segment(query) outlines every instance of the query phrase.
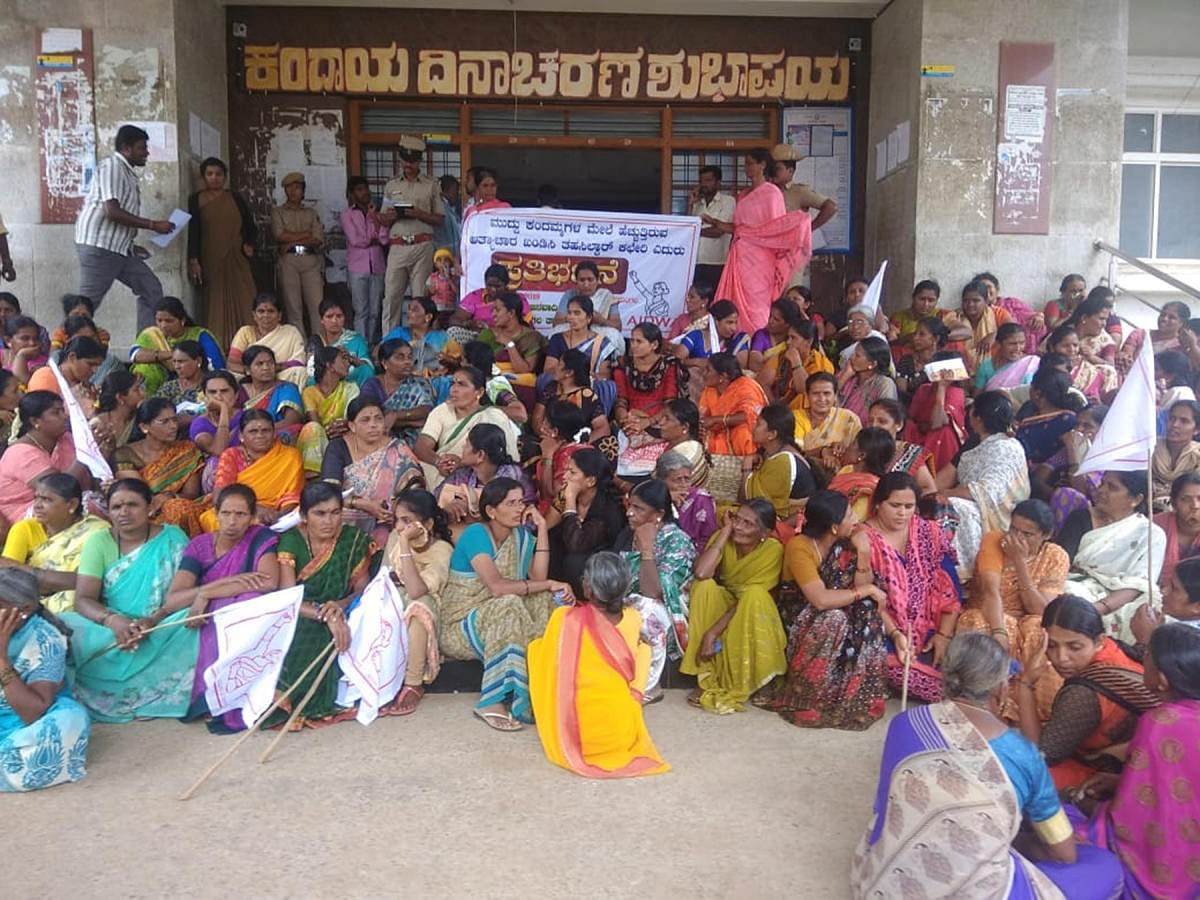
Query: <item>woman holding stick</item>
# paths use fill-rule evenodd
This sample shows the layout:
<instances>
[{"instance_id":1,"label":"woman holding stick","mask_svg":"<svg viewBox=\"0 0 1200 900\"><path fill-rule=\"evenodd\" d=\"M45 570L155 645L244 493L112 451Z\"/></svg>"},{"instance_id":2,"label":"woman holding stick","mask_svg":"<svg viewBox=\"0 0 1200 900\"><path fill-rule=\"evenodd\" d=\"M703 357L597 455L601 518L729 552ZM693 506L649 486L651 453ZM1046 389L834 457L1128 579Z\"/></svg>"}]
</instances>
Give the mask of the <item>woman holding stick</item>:
<instances>
[{"instance_id":1,"label":"woman holding stick","mask_svg":"<svg viewBox=\"0 0 1200 900\"><path fill-rule=\"evenodd\" d=\"M292 698L263 723L267 728L285 721L291 712L294 697L306 695L316 676L298 677L308 664L325 653L332 641L336 654L346 651L351 641L345 614L350 602L363 591L368 581L368 561L377 548L368 534L355 526L342 523L343 500L338 487L318 481L305 487L300 497L301 525L284 533L278 542L279 587L283 589L304 584L304 600L292 643L284 662L278 685L280 691L295 687ZM293 726L294 730L323 727L353 716L353 711L337 707L335 700L341 671L336 664L325 669L321 682Z\"/></svg>"},{"instance_id":2,"label":"woman holding stick","mask_svg":"<svg viewBox=\"0 0 1200 900\"><path fill-rule=\"evenodd\" d=\"M168 602L166 594L188 540L181 528L151 522L152 492L142 480L120 478L109 487L107 501L112 527L92 534L83 547L79 563L74 611L62 614L65 622L72 629L71 646L75 669L72 689L97 721L124 722L151 717L178 718L187 712L198 649L197 632L179 627L147 632L156 626L184 619L188 603L180 598Z\"/></svg>"},{"instance_id":3,"label":"woman holding stick","mask_svg":"<svg viewBox=\"0 0 1200 900\"><path fill-rule=\"evenodd\" d=\"M195 537L185 548L180 565L165 599L169 605L186 604L190 606L187 628L199 630L199 652L192 689L189 716L206 714L204 671L219 659L216 627L209 621L201 622L198 617L277 589L279 582L279 567L276 552L278 537L270 529L255 523L257 498L249 486L234 483L218 492L215 503L218 531ZM215 732L237 731L246 727L239 709L213 719L208 728Z\"/></svg>"}]
</instances>

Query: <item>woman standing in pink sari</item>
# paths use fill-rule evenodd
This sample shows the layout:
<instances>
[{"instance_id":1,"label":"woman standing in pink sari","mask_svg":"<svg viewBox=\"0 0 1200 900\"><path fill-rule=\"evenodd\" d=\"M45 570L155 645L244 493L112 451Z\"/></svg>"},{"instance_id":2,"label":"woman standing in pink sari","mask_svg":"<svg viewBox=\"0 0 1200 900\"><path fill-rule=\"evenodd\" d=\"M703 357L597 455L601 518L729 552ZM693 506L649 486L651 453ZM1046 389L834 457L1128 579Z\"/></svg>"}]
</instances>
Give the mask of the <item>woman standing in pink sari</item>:
<instances>
[{"instance_id":1,"label":"woman standing in pink sari","mask_svg":"<svg viewBox=\"0 0 1200 900\"><path fill-rule=\"evenodd\" d=\"M773 161L767 149L752 149L745 156L745 172L752 186L739 194L732 222L723 222L706 215L701 217L705 224L733 235L728 257L715 297L732 300L738 309L740 326L749 334L765 327L771 302L780 296L793 273L811 260L811 219L802 211L787 213L782 193L768 178L773 169Z\"/></svg>"}]
</instances>

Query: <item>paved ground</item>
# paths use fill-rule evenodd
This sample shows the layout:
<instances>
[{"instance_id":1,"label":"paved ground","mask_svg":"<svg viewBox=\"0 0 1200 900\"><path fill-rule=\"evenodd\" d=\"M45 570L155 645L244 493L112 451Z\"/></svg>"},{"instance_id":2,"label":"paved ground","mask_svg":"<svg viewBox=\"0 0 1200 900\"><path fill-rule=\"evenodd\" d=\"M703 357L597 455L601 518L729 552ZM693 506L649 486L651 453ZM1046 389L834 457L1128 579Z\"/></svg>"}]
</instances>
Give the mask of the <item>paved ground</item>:
<instances>
[{"instance_id":1,"label":"paved ground","mask_svg":"<svg viewBox=\"0 0 1200 900\"><path fill-rule=\"evenodd\" d=\"M470 695L430 695L411 719L388 718L365 729L355 723L286 737L269 763L259 766L256 759L273 735L256 735L187 803L175 799L235 738L209 735L202 725L163 721L93 727L87 777L77 785L0 798L4 811L3 896L254 897L366 896L845 897L850 854L867 822L886 725L880 722L864 733L801 730L759 709L721 718L693 710L678 689L649 710L649 726L660 752L675 768L664 776L602 782L579 778L546 762L533 728L518 734L495 734L470 716Z\"/></svg>"}]
</instances>

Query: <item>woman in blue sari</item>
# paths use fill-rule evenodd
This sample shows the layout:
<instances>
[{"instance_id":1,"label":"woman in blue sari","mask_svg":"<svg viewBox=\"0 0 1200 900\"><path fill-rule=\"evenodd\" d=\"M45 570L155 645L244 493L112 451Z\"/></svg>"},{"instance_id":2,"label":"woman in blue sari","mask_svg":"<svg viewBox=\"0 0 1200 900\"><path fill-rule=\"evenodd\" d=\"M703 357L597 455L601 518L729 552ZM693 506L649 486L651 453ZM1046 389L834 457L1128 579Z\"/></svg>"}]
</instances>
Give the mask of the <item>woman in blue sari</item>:
<instances>
[{"instance_id":1,"label":"woman in blue sari","mask_svg":"<svg viewBox=\"0 0 1200 900\"><path fill-rule=\"evenodd\" d=\"M22 792L80 780L83 776L90 726L87 713L65 686L68 642L64 625L40 606L38 582L32 573L12 567L0 569L0 764L0 792Z\"/></svg>"},{"instance_id":2,"label":"woman in blue sari","mask_svg":"<svg viewBox=\"0 0 1200 900\"><path fill-rule=\"evenodd\" d=\"M407 341L413 350L413 375L428 379L435 393L435 403L441 403L447 400L451 378L442 361L442 355L455 357L463 355L457 342L451 340L447 331L437 328L438 311L435 303L427 297L418 297L409 301L406 308L406 326L396 326L383 338L383 342L397 338Z\"/></svg>"},{"instance_id":3,"label":"woman in blue sari","mask_svg":"<svg viewBox=\"0 0 1200 900\"><path fill-rule=\"evenodd\" d=\"M76 695L97 721L122 722L151 717L180 718L188 711L198 650L198 631L187 628L170 628L147 633L154 626L178 621L187 616L187 601L164 602L189 538L174 525L157 525L150 521L151 490L142 480L120 478L108 490L107 499L112 528L91 535L82 550L78 569L75 610L62 616L70 629L74 671L72 683Z\"/></svg>"},{"instance_id":4,"label":"woman in blue sari","mask_svg":"<svg viewBox=\"0 0 1200 900\"><path fill-rule=\"evenodd\" d=\"M1123 880L1121 865L1114 855L1089 845L1078 845L1046 765L1036 747L998 717L1009 689L1010 663L1007 651L987 634L974 632L957 635L948 646L941 666L946 701L905 711L891 721L886 738L872 824L855 852L851 874L852 893L855 898L907 894L908 885L936 885L936 896L1004 896L1032 900L1039 897L1108 898L1119 894ZM1032 831L1022 830L1023 819L1032 823Z\"/></svg>"},{"instance_id":5,"label":"woman in blue sari","mask_svg":"<svg viewBox=\"0 0 1200 900\"><path fill-rule=\"evenodd\" d=\"M313 357L321 347L330 346L346 350L352 359L349 378L361 387L374 373L369 347L365 338L354 330L346 328L346 312L340 300L329 296L320 302L319 308L320 318L319 330L310 336L308 365L310 384L313 380Z\"/></svg>"},{"instance_id":6,"label":"woman in blue sari","mask_svg":"<svg viewBox=\"0 0 1200 900\"><path fill-rule=\"evenodd\" d=\"M735 356L743 369L747 369L751 342L746 332L740 331L737 307L729 300L718 300L709 307L709 316L712 324L704 323L702 327L689 331L675 342L681 348L677 353L688 368L703 368L704 362L715 352L726 352ZM714 347L712 337L715 330L718 345Z\"/></svg>"}]
</instances>

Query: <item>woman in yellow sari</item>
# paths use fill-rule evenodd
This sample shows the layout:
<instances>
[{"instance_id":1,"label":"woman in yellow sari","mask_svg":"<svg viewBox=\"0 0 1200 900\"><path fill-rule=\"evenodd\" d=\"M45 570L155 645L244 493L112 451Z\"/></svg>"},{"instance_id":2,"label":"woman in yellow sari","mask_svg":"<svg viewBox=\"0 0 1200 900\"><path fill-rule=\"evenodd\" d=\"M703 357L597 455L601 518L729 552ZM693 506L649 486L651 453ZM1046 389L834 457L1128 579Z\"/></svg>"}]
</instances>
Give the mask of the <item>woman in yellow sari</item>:
<instances>
[{"instance_id":1,"label":"woman in yellow sari","mask_svg":"<svg viewBox=\"0 0 1200 900\"><path fill-rule=\"evenodd\" d=\"M811 320L800 320L788 324L786 342L770 349L763 354L763 363L758 375L758 381L772 400L782 402L799 411L806 409L806 386L808 377L819 372L834 373L834 365L819 347L817 329Z\"/></svg>"},{"instance_id":2,"label":"woman in yellow sari","mask_svg":"<svg viewBox=\"0 0 1200 900\"><path fill-rule=\"evenodd\" d=\"M957 313L951 313L945 320L952 342L962 342L963 356L969 374L973 377L982 361L991 355L996 334L1000 325L1012 320L1010 314L1001 307L987 305L987 283L977 280L967 285L962 291L961 308Z\"/></svg>"},{"instance_id":3,"label":"woman in yellow sari","mask_svg":"<svg viewBox=\"0 0 1200 900\"><path fill-rule=\"evenodd\" d=\"M304 389L302 397L308 421L301 429L297 441L306 472L316 475L320 473L322 461L331 439L342 437L348 432L347 413L348 404L359 395L359 386L348 378L351 364L350 355L341 347L327 346L319 349L314 355L314 370L315 384Z\"/></svg>"},{"instance_id":4,"label":"woman in yellow sari","mask_svg":"<svg viewBox=\"0 0 1200 900\"><path fill-rule=\"evenodd\" d=\"M539 736L548 760L585 777L608 778L658 774L671 769L658 754L644 724L642 699L651 658L651 646L639 640L642 623L640 613L624 604L632 576L617 553L601 552L590 557L582 574L583 604L555 608L543 636L530 642L526 651L531 699Z\"/></svg>"},{"instance_id":5,"label":"woman in yellow sari","mask_svg":"<svg viewBox=\"0 0 1200 900\"><path fill-rule=\"evenodd\" d=\"M42 596L42 606L56 615L74 609L75 575L84 543L91 534L108 526L106 522L85 512L80 484L71 474L52 471L38 480L34 486L33 517L16 522L8 533L3 550L4 566L20 568L29 572L35 577Z\"/></svg>"},{"instance_id":6,"label":"woman in yellow sari","mask_svg":"<svg viewBox=\"0 0 1200 900\"><path fill-rule=\"evenodd\" d=\"M691 590L688 629L691 636L679 671L697 676L699 687L689 695L689 703L719 714L741 711L750 695L787 669L786 638L771 591L779 584L784 548L771 534L776 525L775 511L770 502L760 498L747 501L735 512L726 513L723 527L711 538L707 549L697 557L693 570L696 578Z\"/></svg>"},{"instance_id":7,"label":"woman in yellow sari","mask_svg":"<svg viewBox=\"0 0 1200 900\"><path fill-rule=\"evenodd\" d=\"M308 380L306 343L301 332L293 325L282 322L283 309L281 302L274 294L263 292L254 299L253 314L254 324L241 327L234 336L228 353L228 369L238 374L246 373L246 366L243 355L248 348L255 345L267 346L276 356L280 377L292 382L300 389L304 388Z\"/></svg>"},{"instance_id":8,"label":"woman in yellow sari","mask_svg":"<svg viewBox=\"0 0 1200 900\"><path fill-rule=\"evenodd\" d=\"M797 410L794 402L792 407L796 415L796 435L803 451L810 460L832 474L840 468L842 458L863 425L857 414L838 406L837 381L834 374L819 372L808 378L806 386L807 410Z\"/></svg>"},{"instance_id":9,"label":"woman in yellow sari","mask_svg":"<svg viewBox=\"0 0 1200 900\"><path fill-rule=\"evenodd\" d=\"M201 496L201 477L205 461L204 456L190 440L177 440L178 420L173 403L163 398L152 398L139 407L134 426L144 435L141 440L118 449L114 456L115 477L139 479L147 483L154 495L151 507L152 522L178 525L190 536L201 534L200 515L211 505L209 499Z\"/></svg>"},{"instance_id":10,"label":"woman in yellow sari","mask_svg":"<svg viewBox=\"0 0 1200 900\"><path fill-rule=\"evenodd\" d=\"M219 459L215 478L214 493L233 483L245 484L254 490L257 500L257 522L271 526L281 514L298 506L300 494L305 485L305 473L299 451L276 440L274 423L269 413L252 408L243 414L241 424L241 444L224 450ZM200 517L204 531L215 531L218 524L215 512L210 508Z\"/></svg>"}]
</instances>

